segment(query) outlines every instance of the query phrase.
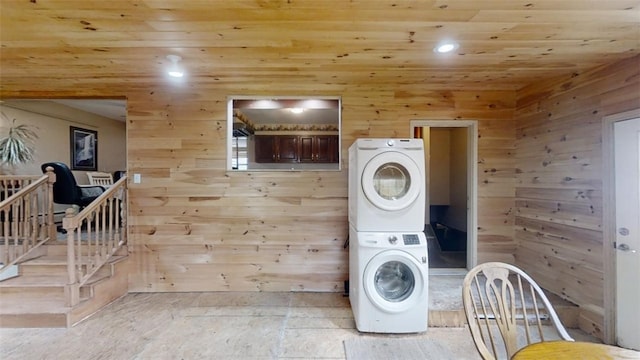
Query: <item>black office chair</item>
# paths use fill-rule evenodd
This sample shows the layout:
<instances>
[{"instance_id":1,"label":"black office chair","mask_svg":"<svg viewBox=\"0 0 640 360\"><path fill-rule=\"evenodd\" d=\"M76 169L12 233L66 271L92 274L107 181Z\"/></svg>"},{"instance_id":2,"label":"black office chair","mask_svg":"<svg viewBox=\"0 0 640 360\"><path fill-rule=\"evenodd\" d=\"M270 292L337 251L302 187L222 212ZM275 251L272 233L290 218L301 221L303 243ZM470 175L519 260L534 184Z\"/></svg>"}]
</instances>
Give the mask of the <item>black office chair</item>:
<instances>
[{"instance_id":1,"label":"black office chair","mask_svg":"<svg viewBox=\"0 0 640 360\"><path fill-rule=\"evenodd\" d=\"M56 175L56 181L53 185L53 193L54 203L68 205L75 205L82 209L88 205L102 194L106 189L101 186L78 186L73 174L66 164L59 162L49 162L41 165L41 170L46 174L46 168L50 166ZM58 231L61 231L61 227L58 227Z\"/></svg>"}]
</instances>

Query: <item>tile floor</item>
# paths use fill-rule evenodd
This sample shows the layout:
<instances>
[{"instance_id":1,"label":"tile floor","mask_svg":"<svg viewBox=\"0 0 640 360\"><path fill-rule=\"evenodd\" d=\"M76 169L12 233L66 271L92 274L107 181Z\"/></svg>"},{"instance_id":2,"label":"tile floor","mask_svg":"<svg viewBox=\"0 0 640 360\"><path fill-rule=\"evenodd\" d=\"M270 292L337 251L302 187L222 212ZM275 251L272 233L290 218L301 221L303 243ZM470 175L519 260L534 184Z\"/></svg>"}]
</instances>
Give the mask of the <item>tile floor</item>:
<instances>
[{"instance_id":1,"label":"tile floor","mask_svg":"<svg viewBox=\"0 0 640 360\"><path fill-rule=\"evenodd\" d=\"M459 359L479 359L467 328L430 328L426 333L403 335L361 334L356 330L348 298L339 293L144 293L130 294L114 302L99 313L70 329L0 329L0 359L7 360L56 359L160 359L345 359L343 340L356 337L395 337L428 338L443 344ZM449 287L451 281L457 282L456 277L445 277L444 286ZM443 302L434 299L429 308L440 306ZM440 282L431 280L434 285Z\"/></svg>"},{"instance_id":2,"label":"tile floor","mask_svg":"<svg viewBox=\"0 0 640 360\"><path fill-rule=\"evenodd\" d=\"M130 294L118 300L94 316L70 329L0 329L0 356L3 360L58 359L306 359L345 359L343 340L361 336L399 336L435 339L449 346L459 359L478 359L476 351L466 328L431 328L426 333L411 335L394 335L360 334L355 328L348 298L336 293L155 293L151 294Z\"/></svg>"}]
</instances>

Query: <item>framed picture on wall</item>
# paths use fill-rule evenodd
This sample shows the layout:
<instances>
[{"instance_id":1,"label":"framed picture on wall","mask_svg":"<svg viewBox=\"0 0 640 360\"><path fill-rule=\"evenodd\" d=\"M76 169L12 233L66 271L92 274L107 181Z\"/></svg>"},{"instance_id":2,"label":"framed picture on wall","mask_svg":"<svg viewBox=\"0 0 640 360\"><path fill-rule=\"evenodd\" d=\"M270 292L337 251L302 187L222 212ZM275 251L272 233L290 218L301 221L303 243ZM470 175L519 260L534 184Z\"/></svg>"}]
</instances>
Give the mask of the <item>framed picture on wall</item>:
<instances>
[{"instance_id":1,"label":"framed picture on wall","mask_svg":"<svg viewBox=\"0 0 640 360\"><path fill-rule=\"evenodd\" d=\"M71 164L71 170L97 171L98 148L97 147L97 131L70 126L70 142Z\"/></svg>"}]
</instances>

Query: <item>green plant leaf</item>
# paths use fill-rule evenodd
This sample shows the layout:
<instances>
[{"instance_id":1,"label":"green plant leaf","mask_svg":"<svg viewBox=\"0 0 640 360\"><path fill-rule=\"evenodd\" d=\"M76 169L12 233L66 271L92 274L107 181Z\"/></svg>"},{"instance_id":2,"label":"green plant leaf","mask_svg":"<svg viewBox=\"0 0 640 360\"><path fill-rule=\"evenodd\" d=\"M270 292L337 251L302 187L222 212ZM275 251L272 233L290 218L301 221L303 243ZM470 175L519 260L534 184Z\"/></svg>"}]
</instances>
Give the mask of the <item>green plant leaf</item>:
<instances>
[{"instance_id":1,"label":"green plant leaf","mask_svg":"<svg viewBox=\"0 0 640 360\"><path fill-rule=\"evenodd\" d=\"M33 161L34 155L33 143L38 137L37 133L33 130L31 126L26 124L16 125L16 119L13 119L9 128L8 135L0 140L0 162L12 166L28 162ZM2 116L8 120L7 114L2 113Z\"/></svg>"}]
</instances>

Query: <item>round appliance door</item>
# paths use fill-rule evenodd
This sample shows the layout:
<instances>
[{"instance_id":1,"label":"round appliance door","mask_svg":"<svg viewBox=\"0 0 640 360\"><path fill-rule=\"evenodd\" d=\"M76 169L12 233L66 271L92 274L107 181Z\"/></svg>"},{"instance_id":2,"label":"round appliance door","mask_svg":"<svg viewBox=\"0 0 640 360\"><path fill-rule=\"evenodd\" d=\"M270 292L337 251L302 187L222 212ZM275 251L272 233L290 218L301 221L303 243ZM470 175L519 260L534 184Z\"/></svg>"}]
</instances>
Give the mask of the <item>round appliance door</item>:
<instances>
[{"instance_id":1,"label":"round appliance door","mask_svg":"<svg viewBox=\"0 0 640 360\"><path fill-rule=\"evenodd\" d=\"M367 163L364 169L361 181L364 194L373 205L383 210L390 211L397 211L409 207L416 199L420 193L423 182L422 176L418 165L409 157L402 153L394 151L388 151L376 156Z\"/></svg>"},{"instance_id":2,"label":"round appliance door","mask_svg":"<svg viewBox=\"0 0 640 360\"><path fill-rule=\"evenodd\" d=\"M397 313L412 309L423 295L426 274L421 271L422 266L414 257L404 251L396 250L387 250L373 257L367 265L363 274L363 283L365 292L374 305L383 311L390 313Z\"/></svg>"}]
</instances>

